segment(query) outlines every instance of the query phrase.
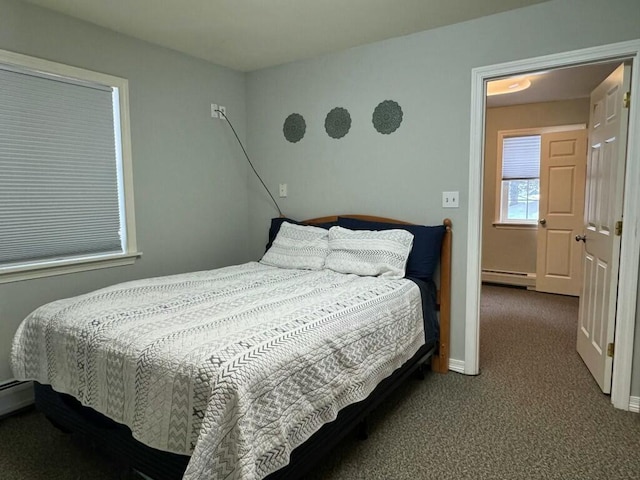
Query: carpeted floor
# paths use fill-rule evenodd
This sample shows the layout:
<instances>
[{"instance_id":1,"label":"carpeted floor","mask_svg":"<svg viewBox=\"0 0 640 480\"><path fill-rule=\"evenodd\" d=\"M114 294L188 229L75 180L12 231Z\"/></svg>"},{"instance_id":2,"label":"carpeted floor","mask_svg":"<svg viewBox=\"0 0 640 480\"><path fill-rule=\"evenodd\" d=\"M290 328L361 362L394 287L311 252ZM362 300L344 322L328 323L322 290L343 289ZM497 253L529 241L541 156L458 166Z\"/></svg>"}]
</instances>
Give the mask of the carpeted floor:
<instances>
[{"instance_id":1,"label":"carpeted floor","mask_svg":"<svg viewBox=\"0 0 640 480\"><path fill-rule=\"evenodd\" d=\"M609 397L602 394L575 351L578 299L485 285L482 292L481 348L481 376L471 377L450 373L446 375L428 374L424 381L408 381L372 416L370 437L366 442L348 438L329 456L309 480L474 479L640 479L640 415L616 410L611 406ZM102 457L79 439L59 433L34 411L0 420L0 478L14 480L107 480L123 478L115 465Z\"/></svg>"}]
</instances>

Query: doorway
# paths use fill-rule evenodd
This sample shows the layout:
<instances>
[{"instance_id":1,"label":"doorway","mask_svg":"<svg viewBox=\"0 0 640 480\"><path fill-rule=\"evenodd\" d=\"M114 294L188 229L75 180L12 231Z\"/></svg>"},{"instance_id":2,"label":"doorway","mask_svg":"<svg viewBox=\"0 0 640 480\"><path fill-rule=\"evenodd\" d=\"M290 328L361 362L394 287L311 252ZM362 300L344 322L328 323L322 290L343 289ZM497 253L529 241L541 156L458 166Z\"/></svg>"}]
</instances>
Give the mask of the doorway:
<instances>
[{"instance_id":1,"label":"doorway","mask_svg":"<svg viewBox=\"0 0 640 480\"><path fill-rule=\"evenodd\" d=\"M576 332L580 312L594 312L598 308L591 308L596 297L583 293L583 287L592 283L583 281L583 265L586 245L574 239L585 234L584 216L587 158L591 158L591 172L599 168L602 172L599 177L608 177L598 150L591 147L604 142L588 141L588 135L596 134L588 125L600 125L592 111L593 92L620 67L620 61L615 61L528 73L488 82L485 117L485 161L483 191L482 305L493 296L504 299L503 308L508 310L514 321L512 328L521 328L525 324L538 326L533 343L548 336L544 329L555 321L558 332L567 332L561 326L574 325L573 342L566 354L570 359L576 352ZM580 355L605 393L609 392L610 382L606 385L606 359L581 345ZM484 282L513 286L555 295L520 295L518 302L510 301L509 289L485 289ZM592 177L593 193L604 192L595 196L606 212L611 197L609 183ZM557 295L570 296L564 300L576 305L569 318L559 317L552 306L560 300ZM532 304L545 300L550 304L543 316L533 315L527 323L520 320L532 312ZM485 327L491 316L485 318L481 313L481 331L482 351L487 343ZM515 91L507 89L521 81L527 88ZM496 94L496 85L505 84L508 88ZM481 359L491 358L491 353L481 351ZM622 95L618 94L612 103L622 103ZM578 310L578 299L589 308ZM542 351L551 341L537 347ZM594 272L586 272L590 281ZM564 368L562 363L553 369ZM581 339L592 340L582 335Z\"/></svg>"},{"instance_id":2,"label":"doorway","mask_svg":"<svg viewBox=\"0 0 640 480\"><path fill-rule=\"evenodd\" d=\"M465 374L479 374L479 307L481 276L481 221L483 189L485 110L485 82L491 79L510 76L523 72L539 71L599 62L630 59L634 63L633 76L631 80L632 90L640 92L640 78L637 67L640 54L640 40L616 44L474 69L472 73L471 135L470 154L468 239L467 260L465 352ZM635 227L622 232L622 244L620 257L619 292L617 308L616 343L611 400L616 408L629 409L634 332L636 320L636 310L640 240L640 234ZM640 136L637 132L640 121L640 109L632 102L629 113L628 159L625 180L627 185L640 185ZM640 224L640 189L627 188L624 193L625 222L632 226Z\"/></svg>"}]
</instances>

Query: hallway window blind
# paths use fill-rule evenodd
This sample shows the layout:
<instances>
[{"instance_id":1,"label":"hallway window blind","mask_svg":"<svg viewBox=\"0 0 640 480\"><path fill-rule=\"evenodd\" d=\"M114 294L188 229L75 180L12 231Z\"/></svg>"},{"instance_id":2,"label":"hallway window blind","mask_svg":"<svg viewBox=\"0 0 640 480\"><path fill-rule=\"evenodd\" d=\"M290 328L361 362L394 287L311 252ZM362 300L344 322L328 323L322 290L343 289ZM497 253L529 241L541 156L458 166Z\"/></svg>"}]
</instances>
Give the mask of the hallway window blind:
<instances>
[{"instance_id":1,"label":"hallway window blind","mask_svg":"<svg viewBox=\"0 0 640 480\"><path fill-rule=\"evenodd\" d=\"M122 151L119 89L111 85L75 77L67 77L13 64L0 64L0 273L22 269L49 267L53 264L124 255L128 250Z\"/></svg>"},{"instance_id":2,"label":"hallway window blind","mask_svg":"<svg viewBox=\"0 0 640 480\"><path fill-rule=\"evenodd\" d=\"M504 223L534 223L538 220L539 206L539 189L541 138L540 134L523 136L503 137L502 142L502 161L501 216L500 221Z\"/></svg>"},{"instance_id":3,"label":"hallway window blind","mask_svg":"<svg viewBox=\"0 0 640 480\"><path fill-rule=\"evenodd\" d=\"M539 178L540 166L541 135L532 135L531 136L507 137L503 139L502 172L503 180L512 180L535 179Z\"/></svg>"}]
</instances>

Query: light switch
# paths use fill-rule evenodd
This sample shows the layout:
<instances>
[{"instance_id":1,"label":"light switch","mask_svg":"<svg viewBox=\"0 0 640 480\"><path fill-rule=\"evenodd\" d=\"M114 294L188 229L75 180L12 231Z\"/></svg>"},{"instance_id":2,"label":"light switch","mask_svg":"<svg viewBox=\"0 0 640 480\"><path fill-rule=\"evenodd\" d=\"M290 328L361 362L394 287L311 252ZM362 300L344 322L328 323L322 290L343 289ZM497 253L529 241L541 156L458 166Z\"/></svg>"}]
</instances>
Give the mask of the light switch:
<instances>
[{"instance_id":1,"label":"light switch","mask_svg":"<svg viewBox=\"0 0 640 480\"><path fill-rule=\"evenodd\" d=\"M459 208L459 194L458 190L453 192L443 192L442 203L443 208Z\"/></svg>"},{"instance_id":2,"label":"light switch","mask_svg":"<svg viewBox=\"0 0 640 480\"><path fill-rule=\"evenodd\" d=\"M287 184L279 184L279 196L280 198L284 198L287 197L288 192L287 191Z\"/></svg>"}]
</instances>

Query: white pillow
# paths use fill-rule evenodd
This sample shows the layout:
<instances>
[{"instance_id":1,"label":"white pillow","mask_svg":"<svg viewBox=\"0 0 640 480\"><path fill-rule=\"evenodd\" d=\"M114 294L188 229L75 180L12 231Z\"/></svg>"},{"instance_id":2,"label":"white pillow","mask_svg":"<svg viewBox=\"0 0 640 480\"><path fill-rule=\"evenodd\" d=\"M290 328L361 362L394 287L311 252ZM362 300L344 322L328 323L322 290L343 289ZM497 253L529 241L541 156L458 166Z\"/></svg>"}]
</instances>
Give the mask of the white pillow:
<instances>
[{"instance_id":1,"label":"white pillow","mask_svg":"<svg viewBox=\"0 0 640 480\"><path fill-rule=\"evenodd\" d=\"M355 231L335 226L329 230L329 245L330 251L325 263L325 267L341 273L350 273L362 276L381 276L387 278L403 278L405 274L405 267L413 242L413 234L405 230L399 229L393 229L380 231L362 230Z\"/></svg>"},{"instance_id":2,"label":"white pillow","mask_svg":"<svg viewBox=\"0 0 640 480\"><path fill-rule=\"evenodd\" d=\"M283 222L271 246L261 259L261 263L282 268L320 270L324 267L326 258L329 252L328 239L328 229L311 226L297 225L287 222Z\"/></svg>"}]
</instances>

